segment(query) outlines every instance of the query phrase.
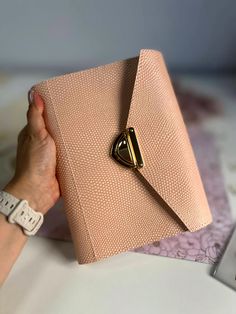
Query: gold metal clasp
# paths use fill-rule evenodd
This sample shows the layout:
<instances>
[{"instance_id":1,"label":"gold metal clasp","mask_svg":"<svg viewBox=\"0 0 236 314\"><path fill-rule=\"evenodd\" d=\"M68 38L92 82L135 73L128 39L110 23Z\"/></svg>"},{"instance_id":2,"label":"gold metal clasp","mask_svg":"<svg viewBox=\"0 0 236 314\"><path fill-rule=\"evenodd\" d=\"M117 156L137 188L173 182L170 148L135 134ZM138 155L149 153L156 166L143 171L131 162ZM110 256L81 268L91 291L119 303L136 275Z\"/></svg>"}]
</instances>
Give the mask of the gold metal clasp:
<instances>
[{"instance_id":1,"label":"gold metal clasp","mask_svg":"<svg viewBox=\"0 0 236 314\"><path fill-rule=\"evenodd\" d=\"M128 167L134 168L138 168L143 167L144 163L142 157L139 147L136 135L133 127L129 127L131 128L128 128L119 135L115 141L112 147L111 152L113 157L121 164Z\"/></svg>"}]
</instances>

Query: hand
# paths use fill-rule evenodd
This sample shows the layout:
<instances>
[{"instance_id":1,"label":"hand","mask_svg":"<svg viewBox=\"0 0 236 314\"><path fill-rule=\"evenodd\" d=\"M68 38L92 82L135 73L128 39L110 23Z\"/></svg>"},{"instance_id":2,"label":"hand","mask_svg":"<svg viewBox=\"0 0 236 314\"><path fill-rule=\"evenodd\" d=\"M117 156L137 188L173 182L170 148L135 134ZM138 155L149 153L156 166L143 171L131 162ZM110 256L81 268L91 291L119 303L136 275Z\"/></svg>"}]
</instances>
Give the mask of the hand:
<instances>
[{"instance_id":1,"label":"hand","mask_svg":"<svg viewBox=\"0 0 236 314\"><path fill-rule=\"evenodd\" d=\"M13 177L3 190L12 194L19 199L27 199L30 207L45 214L56 202L60 196L60 191L59 184L56 177L56 147L53 139L47 131L43 115L44 109L44 104L42 99L39 94L38 94L32 90L29 93L29 107L27 113L27 124L20 132L18 136L18 142L16 160L16 166L15 173Z\"/></svg>"}]
</instances>

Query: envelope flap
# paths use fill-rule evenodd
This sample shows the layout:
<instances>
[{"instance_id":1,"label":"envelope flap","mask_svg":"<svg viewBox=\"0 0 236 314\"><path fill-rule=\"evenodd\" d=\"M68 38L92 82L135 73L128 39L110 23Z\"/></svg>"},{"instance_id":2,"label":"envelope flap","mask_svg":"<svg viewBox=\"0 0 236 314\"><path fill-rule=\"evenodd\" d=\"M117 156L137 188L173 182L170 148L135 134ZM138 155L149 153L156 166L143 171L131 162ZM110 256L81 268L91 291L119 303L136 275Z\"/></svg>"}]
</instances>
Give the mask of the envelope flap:
<instances>
[{"instance_id":1,"label":"envelope flap","mask_svg":"<svg viewBox=\"0 0 236 314\"><path fill-rule=\"evenodd\" d=\"M138 170L142 175L152 186L155 190L176 214L190 231L195 231L210 223L212 219L205 193L192 148L179 106L168 74L163 57L159 51L148 49L142 49L140 53L135 81L127 123L126 127L133 127L135 130L144 162L144 167Z\"/></svg>"}]
</instances>

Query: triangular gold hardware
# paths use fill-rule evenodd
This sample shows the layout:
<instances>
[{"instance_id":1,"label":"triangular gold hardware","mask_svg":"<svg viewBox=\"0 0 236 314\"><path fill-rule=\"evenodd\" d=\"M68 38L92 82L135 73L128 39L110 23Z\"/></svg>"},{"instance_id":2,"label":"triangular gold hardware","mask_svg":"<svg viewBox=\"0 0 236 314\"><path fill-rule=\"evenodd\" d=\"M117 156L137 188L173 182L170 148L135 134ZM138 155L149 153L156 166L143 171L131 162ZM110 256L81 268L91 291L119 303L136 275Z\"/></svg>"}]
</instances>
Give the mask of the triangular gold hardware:
<instances>
[{"instance_id":1,"label":"triangular gold hardware","mask_svg":"<svg viewBox=\"0 0 236 314\"><path fill-rule=\"evenodd\" d=\"M121 164L128 167L135 168L139 168L144 166L143 161L134 129L134 128L131 127L122 132L117 138L113 144L111 152L113 157Z\"/></svg>"}]
</instances>

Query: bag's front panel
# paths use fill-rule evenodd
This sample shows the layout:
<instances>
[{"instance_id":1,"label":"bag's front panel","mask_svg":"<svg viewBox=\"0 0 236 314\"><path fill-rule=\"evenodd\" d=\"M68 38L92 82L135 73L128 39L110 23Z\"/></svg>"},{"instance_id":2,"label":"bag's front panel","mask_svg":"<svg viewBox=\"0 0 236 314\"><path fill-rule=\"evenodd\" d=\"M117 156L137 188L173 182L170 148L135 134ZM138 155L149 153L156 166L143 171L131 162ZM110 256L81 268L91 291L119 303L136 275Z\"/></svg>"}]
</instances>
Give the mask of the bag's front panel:
<instances>
[{"instance_id":1,"label":"bag's front panel","mask_svg":"<svg viewBox=\"0 0 236 314\"><path fill-rule=\"evenodd\" d=\"M157 132L151 139L147 132L154 129L158 120L150 119L150 115L163 114L158 102L155 108L148 108L146 101L154 99L153 92L160 94L156 87L145 83L151 82L157 85L156 72L150 77L140 74L136 77L139 58L132 58L125 60L48 80L37 87L45 97L48 117L47 123L56 143L58 152L58 175L65 203L65 208L79 262L84 263L90 262L179 233L187 229L174 212L157 193L157 180L169 192L173 187L172 179L176 175L169 162L169 170L164 174L168 160L161 162L166 156L162 150L154 148L156 144L164 141L163 134L167 137L173 135L168 127L168 121L162 119ZM111 155L111 146L117 137L126 127L134 85L136 79L144 79L142 88L149 88L139 107L136 99L141 100L140 95L142 91L135 89L132 101L132 106L135 100L135 114L129 116L129 121L136 129L139 142L144 154L144 161L150 168L144 166L140 171L127 168L119 164ZM178 187L178 191L174 191L175 198L178 193L187 192ZM183 154L177 147L176 154ZM163 139L156 139L156 135L160 135ZM193 210L198 210L197 205ZM180 162L179 167L183 166Z\"/></svg>"},{"instance_id":2,"label":"bag's front panel","mask_svg":"<svg viewBox=\"0 0 236 314\"><path fill-rule=\"evenodd\" d=\"M67 162L67 171L63 172L64 167L59 167L61 185L70 182L71 190L65 189L65 199L71 201L65 203L67 215L74 218L72 226L78 230L76 244L80 262L84 263L91 262L91 258L88 254L84 255L87 250L82 247L90 244L87 237L82 236L84 229L80 227L84 224L90 239L95 259L99 259L135 247L158 240L164 237L173 235L183 230L182 225L172 217L170 212L162 207L147 186L134 171L119 164L112 158L110 152L112 143L125 126L134 84L137 67L137 58L126 61L118 62L111 66L94 70L77 75L66 76L62 79L50 80L48 86L62 140L59 144L64 146L64 152L68 157L59 154L61 164Z\"/></svg>"}]
</instances>

